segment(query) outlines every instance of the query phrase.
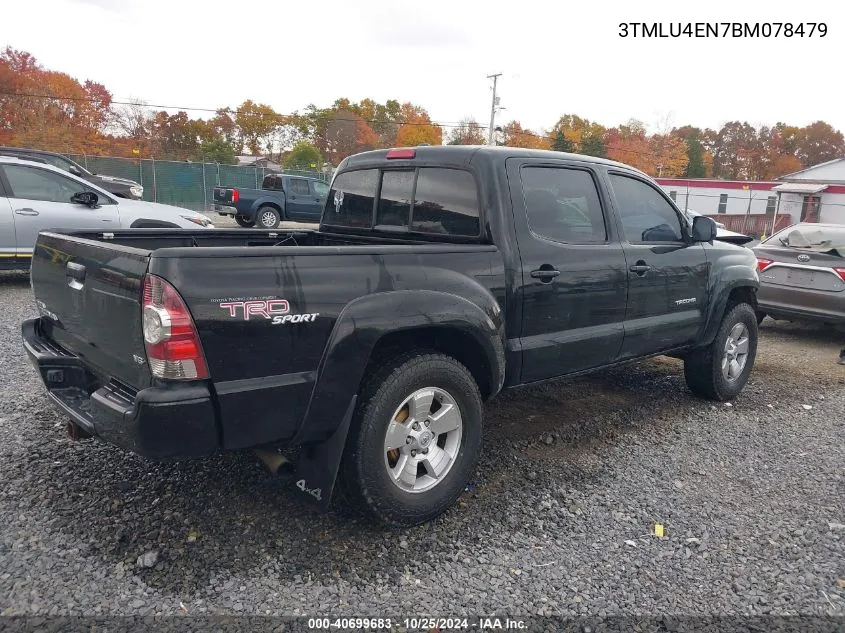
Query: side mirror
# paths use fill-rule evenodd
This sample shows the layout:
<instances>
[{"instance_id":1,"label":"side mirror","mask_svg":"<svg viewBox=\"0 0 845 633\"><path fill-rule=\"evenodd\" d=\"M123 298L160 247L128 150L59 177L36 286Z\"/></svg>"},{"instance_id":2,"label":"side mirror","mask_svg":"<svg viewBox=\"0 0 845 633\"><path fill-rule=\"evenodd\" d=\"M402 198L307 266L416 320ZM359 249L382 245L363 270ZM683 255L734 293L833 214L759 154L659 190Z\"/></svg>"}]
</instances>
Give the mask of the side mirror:
<instances>
[{"instance_id":1,"label":"side mirror","mask_svg":"<svg viewBox=\"0 0 845 633\"><path fill-rule=\"evenodd\" d=\"M69 173L70 173L77 176L82 176L82 173L77 166L73 165L70 165L68 169Z\"/></svg>"},{"instance_id":2,"label":"side mirror","mask_svg":"<svg viewBox=\"0 0 845 633\"><path fill-rule=\"evenodd\" d=\"M96 193L88 191L84 191L73 194L71 198L71 203L87 206L92 208L97 206L99 198Z\"/></svg>"},{"instance_id":3,"label":"side mirror","mask_svg":"<svg viewBox=\"0 0 845 633\"><path fill-rule=\"evenodd\" d=\"M696 242L711 242L717 237L717 227L715 221L711 218L704 216L695 216L692 225L692 239Z\"/></svg>"}]
</instances>

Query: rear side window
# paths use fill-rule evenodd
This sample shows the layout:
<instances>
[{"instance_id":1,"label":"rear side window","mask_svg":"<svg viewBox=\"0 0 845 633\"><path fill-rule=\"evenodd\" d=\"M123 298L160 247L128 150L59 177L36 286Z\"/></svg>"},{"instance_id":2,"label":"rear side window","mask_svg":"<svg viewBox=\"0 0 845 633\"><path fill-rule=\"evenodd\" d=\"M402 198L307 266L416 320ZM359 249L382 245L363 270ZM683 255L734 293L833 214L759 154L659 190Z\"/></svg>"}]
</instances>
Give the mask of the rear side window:
<instances>
[{"instance_id":1,"label":"rear side window","mask_svg":"<svg viewBox=\"0 0 845 633\"><path fill-rule=\"evenodd\" d=\"M479 207L474 176L469 172L455 169L435 168L420 168L416 186L412 216L412 230L415 231L465 236L477 236L480 232Z\"/></svg>"},{"instance_id":2,"label":"rear side window","mask_svg":"<svg viewBox=\"0 0 845 633\"><path fill-rule=\"evenodd\" d=\"M323 218L323 222L328 225L361 228L371 228L373 207L378 183L379 171L374 169L367 169L344 172L338 175L332 184Z\"/></svg>"},{"instance_id":3,"label":"rear side window","mask_svg":"<svg viewBox=\"0 0 845 633\"><path fill-rule=\"evenodd\" d=\"M604 243L607 237L603 214L596 186L590 173L584 170L556 167L524 167L521 175L528 222L531 229L535 234L555 241L577 244Z\"/></svg>"},{"instance_id":4,"label":"rear side window","mask_svg":"<svg viewBox=\"0 0 845 633\"><path fill-rule=\"evenodd\" d=\"M302 179L291 179L290 183L291 185L291 193L298 195L304 195L306 196L310 194L309 181Z\"/></svg>"},{"instance_id":5,"label":"rear side window","mask_svg":"<svg viewBox=\"0 0 845 633\"><path fill-rule=\"evenodd\" d=\"M404 227L409 226L411 203L413 192L415 171L385 171L382 175L382 182L376 225L386 225Z\"/></svg>"}]
</instances>

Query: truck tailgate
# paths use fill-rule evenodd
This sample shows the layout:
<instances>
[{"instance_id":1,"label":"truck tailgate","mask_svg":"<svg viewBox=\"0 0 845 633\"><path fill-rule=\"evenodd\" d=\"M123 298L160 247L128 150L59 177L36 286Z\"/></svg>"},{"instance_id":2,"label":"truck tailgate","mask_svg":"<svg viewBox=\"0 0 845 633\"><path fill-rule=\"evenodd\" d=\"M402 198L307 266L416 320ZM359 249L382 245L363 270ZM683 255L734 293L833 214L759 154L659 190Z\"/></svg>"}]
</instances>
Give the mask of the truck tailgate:
<instances>
[{"instance_id":1,"label":"truck tailgate","mask_svg":"<svg viewBox=\"0 0 845 633\"><path fill-rule=\"evenodd\" d=\"M235 202L234 197L234 190L231 188L216 186L213 190L213 199L215 203L221 205L234 206Z\"/></svg>"},{"instance_id":2,"label":"truck tailgate","mask_svg":"<svg viewBox=\"0 0 845 633\"><path fill-rule=\"evenodd\" d=\"M141 299L142 280L148 265L150 251L116 244L51 233L40 233L32 260L31 281L36 302L40 314L43 334L63 348L84 360L99 376L101 382L116 379L135 389L142 389L152 384L143 341Z\"/></svg>"}]
</instances>

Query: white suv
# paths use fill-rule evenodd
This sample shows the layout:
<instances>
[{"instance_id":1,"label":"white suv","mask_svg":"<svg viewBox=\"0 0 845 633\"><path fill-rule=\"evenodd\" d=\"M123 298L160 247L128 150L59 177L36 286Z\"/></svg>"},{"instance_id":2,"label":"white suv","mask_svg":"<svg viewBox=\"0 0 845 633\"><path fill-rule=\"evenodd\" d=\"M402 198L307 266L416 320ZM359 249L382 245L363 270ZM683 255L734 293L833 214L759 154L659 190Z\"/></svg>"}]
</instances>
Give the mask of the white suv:
<instances>
[{"instance_id":1,"label":"white suv","mask_svg":"<svg viewBox=\"0 0 845 633\"><path fill-rule=\"evenodd\" d=\"M204 214L178 207L117 197L89 182L50 165L29 160L0 156L0 269L18 268L29 263L39 231L51 229L77 230L81 229L106 230L133 228L215 228Z\"/></svg>"}]
</instances>

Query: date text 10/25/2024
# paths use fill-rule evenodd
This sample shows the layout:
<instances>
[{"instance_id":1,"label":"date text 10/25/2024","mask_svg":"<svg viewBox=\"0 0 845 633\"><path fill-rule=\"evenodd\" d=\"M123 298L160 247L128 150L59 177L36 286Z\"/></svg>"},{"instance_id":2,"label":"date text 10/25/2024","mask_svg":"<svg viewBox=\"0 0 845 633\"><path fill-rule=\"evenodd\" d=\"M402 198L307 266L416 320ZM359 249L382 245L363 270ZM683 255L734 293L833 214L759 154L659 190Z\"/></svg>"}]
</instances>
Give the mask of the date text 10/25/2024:
<instances>
[{"instance_id":1,"label":"date text 10/25/2024","mask_svg":"<svg viewBox=\"0 0 845 633\"><path fill-rule=\"evenodd\" d=\"M343 630L391 630L395 627L400 627L408 631L451 630L522 630L528 628L525 620L493 617L463 618L419 617L393 618L308 618L308 629L320 631Z\"/></svg>"}]
</instances>

